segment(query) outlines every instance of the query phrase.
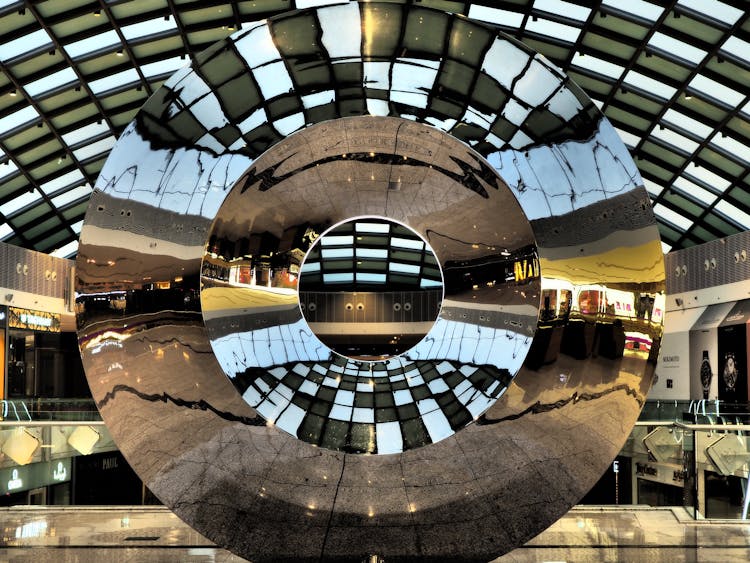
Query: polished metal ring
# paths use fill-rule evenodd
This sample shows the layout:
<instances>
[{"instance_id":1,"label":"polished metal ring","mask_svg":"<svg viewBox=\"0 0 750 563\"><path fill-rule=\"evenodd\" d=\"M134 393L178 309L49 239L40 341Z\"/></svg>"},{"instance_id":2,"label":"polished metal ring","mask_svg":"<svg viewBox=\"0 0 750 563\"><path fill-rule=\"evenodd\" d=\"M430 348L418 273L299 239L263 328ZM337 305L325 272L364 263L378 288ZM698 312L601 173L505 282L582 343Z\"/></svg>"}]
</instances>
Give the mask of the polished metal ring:
<instances>
[{"instance_id":1,"label":"polished metal ring","mask_svg":"<svg viewBox=\"0 0 750 563\"><path fill-rule=\"evenodd\" d=\"M489 560L530 539L569 509L597 480L622 446L650 387L665 305L662 250L647 192L625 146L592 101L553 64L490 26L450 13L398 2L350 2L286 13L252 23L204 52L155 91L117 142L98 179L82 229L77 264L78 335L85 371L100 411L120 449L147 486L182 519L218 544L252 561L361 560L374 554L389 560ZM377 311L370 324L399 328L386 358L366 349L341 325ZM334 258L310 259L322 232L350 221L350 234L336 235ZM422 338L400 346L399 339L429 311L437 316ZM345 335L359 352L350 356L325 344L322 330ZM305 274L304 262L319 269L321 286L302 293L297 285ZM329 293L324 273L344 275L363 284ZM389 230L385 244L361 224L411 229L415 236ZM356 278L357 256L374 262ZM432 300L440 278L441 300Z\"/></svg>"}]
</instances>

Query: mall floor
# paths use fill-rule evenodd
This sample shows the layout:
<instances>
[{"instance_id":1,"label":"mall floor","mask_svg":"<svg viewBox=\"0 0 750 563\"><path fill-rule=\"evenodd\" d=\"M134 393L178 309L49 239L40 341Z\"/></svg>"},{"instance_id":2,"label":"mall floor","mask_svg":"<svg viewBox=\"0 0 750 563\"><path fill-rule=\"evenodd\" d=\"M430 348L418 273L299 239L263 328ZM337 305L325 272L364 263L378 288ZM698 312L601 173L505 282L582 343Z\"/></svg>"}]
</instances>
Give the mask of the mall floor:
<instances>
[{"instance_id":1,"label":"mall floor","mask_svg":"<svg viewBox=\"0 0 750 563\"><path fill-rule=\"evenodd\" d=\"M3 536L0 542L0 561L14 563L33 561L38 563L93 562L158 563L240 563L244 560L217 547L186 525L165 507L24 507L0 509ZM544 532L524 546L498 559L493 563L560 562L659 562L708 562L725 563L750 561L750 523L726 520L694 521L683 508L615 507L578 506Z\"/></svg>"}]
</instances>

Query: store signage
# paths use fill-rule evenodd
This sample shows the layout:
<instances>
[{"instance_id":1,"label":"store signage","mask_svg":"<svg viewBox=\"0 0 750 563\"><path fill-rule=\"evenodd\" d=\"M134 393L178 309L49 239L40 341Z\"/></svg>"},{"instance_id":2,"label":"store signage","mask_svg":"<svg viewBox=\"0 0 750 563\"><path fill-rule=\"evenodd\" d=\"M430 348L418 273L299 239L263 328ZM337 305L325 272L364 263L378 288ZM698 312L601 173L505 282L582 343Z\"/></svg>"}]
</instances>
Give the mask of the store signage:
<instances>
[{"instance_id":1,"label":"store signage","mask_svg":"<svg viewBox=\"0 0 750 563\"><path fill-rule=\"evenodd\" d=\"M7 490L10 491L19 490L23 488L23 482L19 475L18 469L12 469L11 479L7 483Z\"/></svg>"},{"instance_id":2,"label":"store signage","mask_svg":"<svg viewBox=\"0 0 750 563\"><path fill-rule=\"evenodd\" d=\"M59 461L56 468L53 471L53 480L60 482L66 481L68 474L67 469L64 465L62 461Z\"/></svg>"},{"instance_id":3,"label":"store signage","mask_svg":"<svg viewBox=\"0 0 750 563\"><path fill-rule=\"evenodd\" d=\"M658 472L657 468L650 465L645 464L641 463L636 463L636 475L649 476L656 477L658 476Z\"/></svg>"},{"instance_id":4,"label":"store signage","mask_svg":"<svg viewBox=\"0 0 750 563\"><path fill-rule=\"evenodd\" d=\"M613 472L617 474L618 472L619 474L619 461L615 460L613 463Z\"/></svg>"},{"instance_id":5,"label":"store signage","mask_svg":"<svg viewBox=\"0 0 750 563\"><path fill-rule=\"evenodd\" d=\"M71 476L71 458L44 462L34 463L19 467L7 468L0 469L0 494L4 494L28 490L69 481Z\"/></svg>"},{"instance_id":6,"label":"store signage","mask_svg":"<svg viewBox=\"0 0 750 563\"><path fill-rule=\"evenodd\" d=\"M16 328L42 332L61 332L61 315L56 313L29 310L12 307L8 307L8 326L11 328Z\"/></svg>"}]
</instances>

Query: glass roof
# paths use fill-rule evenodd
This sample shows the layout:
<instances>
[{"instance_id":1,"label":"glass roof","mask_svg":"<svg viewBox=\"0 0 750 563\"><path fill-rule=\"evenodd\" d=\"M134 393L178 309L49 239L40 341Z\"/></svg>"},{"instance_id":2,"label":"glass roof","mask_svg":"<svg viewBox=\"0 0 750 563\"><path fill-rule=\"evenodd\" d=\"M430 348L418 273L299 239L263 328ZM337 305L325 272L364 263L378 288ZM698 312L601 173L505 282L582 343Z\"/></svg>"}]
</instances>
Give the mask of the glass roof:
<instances>
[{"instance_id":1,"label":"glass roof","mask_svg":"<svg viewBox=\"0 0 750 563\"><path fill-rule=\"evenodd\" d=\"M654 203L665 250L684 248L750 228L750 21L745 0L614 1L550 0L461 2L446 0L422 0L421 5L458 13L490 23L538 51L569 74L607 115L633 155ZM141 0L134 2L72 0L34 4L0 1L0 27L4 30L0 54L0 241L62 256L73 256L91 188L114 142L148 97L177 69L189 63L200 52L250 22L294 8L343 2L327 0L281 0L255 1ZM248 61L264 89L285 89L295 77L265 61L273 59L274 45L260 37L255 61ZM348 44L360 44L361 34L340 29L335 22L320 22L335 33L321 38L325 47L346 58ZM338 86L333 84L301 101L306 109L328 102ZM403 68L409 81L428 82L432 68ZM388 80L374 62L367 70L369 80ZM303 113L289 115L288 130L298 127ZM406 99L397 101L418 106L426 99ZM198 142L207 146L216 141L209 134ZM479 125L489 117L475 113Z\"/></svg>"}]
</instances>

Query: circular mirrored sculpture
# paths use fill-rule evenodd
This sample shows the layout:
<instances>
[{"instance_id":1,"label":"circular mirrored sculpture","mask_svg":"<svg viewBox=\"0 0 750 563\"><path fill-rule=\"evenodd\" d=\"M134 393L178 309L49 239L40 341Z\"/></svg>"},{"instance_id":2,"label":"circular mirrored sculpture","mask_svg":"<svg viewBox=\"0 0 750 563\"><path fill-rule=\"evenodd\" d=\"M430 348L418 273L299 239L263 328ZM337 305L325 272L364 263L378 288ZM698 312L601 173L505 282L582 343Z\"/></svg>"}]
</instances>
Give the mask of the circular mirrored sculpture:
<instances>
[{"instance_id":1,"label":"circular mirrored sculpture","mask_svg":"<svg viewBox=\"0 0 750 563\"><path fill-rule=\"evenodd\" d=\"M546 59L492 27L446 11L395 2L351 2L265 15L202 53L156 90L118 140L96 183L81 234L77 265L78 342L92 393L116 443L147 486L182 519L220 545L252 561L361 561L375 554L389 561L488 561L534 537L576 503L600 477L623 445L648 391L659 344L664 303L664 270L658 232L639 173L613 128L583 92ZM432 249L435 259L420 255L419 278L443 284L439 315L421 340L406 350L357 347L350 356L315 331L322 308L312 294L325 293L323 249L342 251L352 271L357 265L357 224L401 226ZM415 262L395 252L417 250L389 245L385 276L414 276ZM320 285L304 289L304 255L319 253ZM343 314L368 311L366 301L350 286ZM334 233L330 247L313 243L335 226L350 230Z\"/></svg>"}]
</instances>

